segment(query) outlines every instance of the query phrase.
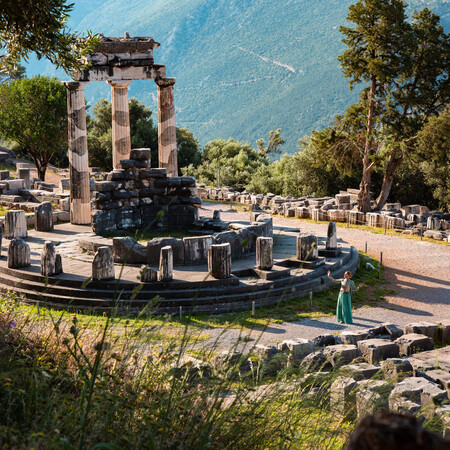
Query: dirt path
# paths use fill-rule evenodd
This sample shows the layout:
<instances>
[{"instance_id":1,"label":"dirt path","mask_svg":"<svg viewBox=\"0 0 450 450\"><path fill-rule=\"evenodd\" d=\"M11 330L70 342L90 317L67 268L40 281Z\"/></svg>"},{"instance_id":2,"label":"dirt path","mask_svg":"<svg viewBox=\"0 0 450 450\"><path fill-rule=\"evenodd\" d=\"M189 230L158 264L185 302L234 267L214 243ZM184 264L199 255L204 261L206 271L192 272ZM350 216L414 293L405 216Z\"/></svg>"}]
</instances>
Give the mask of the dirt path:
<instances>
[{"instance_id":1,"label":"dirt path","mask_svg":"<svg viewBox=\"0 0 450 450\"><path fill-rule=\"evenodd\" d=\"M402 327L408 323L416 321L436 321L446 318L450 319L450 246L412 240L403 237L372 233L356 229L338 228L338 238L348 242L359 250L364 250L367 241L369 255L378 259L383 251L383 263L389 288L394 290L397 294L387 296L385 302L376 307L362 307L354 310L354 325L337 324L335 317L324 317L317 320L304 320L272 326L260 336L260 343L273 344L281 340L297 337L312 338L322 333L369 328L384 322L391 322ZM297 219L288 219L274 216L274 233L277 227L296 227L326 237L327 224L317 224ZM212 214L213 209L222 209L221 217L226 221L248 220L249 213L229 212L227 205L205 204L201 215ZM221 343L231 342L240 335L238 330L229 330L220 337ZM221 330L214 330L211 334L215 337L221 334ZM254 332L255 337L260 333Z\"/></svg>"}]
</instances>

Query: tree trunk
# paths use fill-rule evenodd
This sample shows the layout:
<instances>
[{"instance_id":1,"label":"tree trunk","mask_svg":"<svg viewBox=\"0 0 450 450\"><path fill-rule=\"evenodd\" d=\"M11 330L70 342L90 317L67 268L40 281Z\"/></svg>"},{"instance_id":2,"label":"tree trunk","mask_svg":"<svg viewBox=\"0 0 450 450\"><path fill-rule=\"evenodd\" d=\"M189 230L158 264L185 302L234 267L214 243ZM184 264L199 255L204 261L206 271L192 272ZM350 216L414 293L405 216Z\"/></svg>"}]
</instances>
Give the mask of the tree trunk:
<instances>
[{"instance_id":1,"label":"tree trunk","mask_svg":"<svg viewBox=\"0 0 450 450\"><path fill-rule=\"evenodd\" d=\"M45 181L46 167L46 166L37 165L38 178L43 181Z\"/></svg>"},{"instance_id":2,"label":"tree trunk","mask_svg":"<svg viewBox=\"0 0 450 450\"><path fill-rule=\"evenodd\" d=\"M390 153L388 163L386 168L380 193L376 201L376 209L381 210L386 202L388 198L397 169L403 159L403 156L395 157L395 148Z\"/></svg>"},{"instance_id":3,"label":"tree trunk","mask_svg":"<svg viewBox=\"0 0 450 450\"><path fill-rule=\"evenodd\" d=\"M370 189L371 181L371 173L373 166L369 158L372 146L374 122L374 117L375 95L377 85L375 76L372 76L369 97L369 106L367 120L366 140L365 145L363 159L363 176L360 185L360 192L358 196L358 210L365 213L371 211Z\"/></svg>"}]
</instances>

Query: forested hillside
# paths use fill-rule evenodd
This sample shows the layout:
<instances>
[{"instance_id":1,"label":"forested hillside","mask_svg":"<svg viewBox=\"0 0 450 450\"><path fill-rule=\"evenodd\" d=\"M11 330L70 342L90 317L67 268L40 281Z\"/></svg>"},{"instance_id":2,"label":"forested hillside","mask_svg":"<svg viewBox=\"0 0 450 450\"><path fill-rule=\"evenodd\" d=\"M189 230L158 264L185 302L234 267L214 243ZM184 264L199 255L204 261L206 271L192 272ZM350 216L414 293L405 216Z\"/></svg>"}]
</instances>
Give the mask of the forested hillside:
<instances>
[{"instance_id":1,"label":"forested hillside","mask_svg":"<svg viewBox=\"0 0 450 450\"><path fill-rule=\"evenodd\" d=\"M269 130L280 128L285 139L284 151L295 152L299 138L330 123L335 114L343 112L347 106L357 98L357 92L350 92L336 58L343 50L339 28L344 22L351 0L279 0L272 2L260 0L135 0L76 0L70 24L72 28L119 36L128 31L132 35L152 35L162 46L155 51L155 61L167 65L167 75L177 77L176 92L177 126L188 126L203 144L212 139L232 137L239 140L248 140L253 147L257 138L267 136ZM156 86L150 82L134 82L129 93L156 111ZM448 31L450 20L450 4L448 0L410 0L411 9L428 6L440 15ZM110 89L106 83L94 83L86 89L86 96L91 103L101 97L110 97ZM52 68L47 65L32 63L28 70L30 74L44 71L51 74Z\"/></svg>"}]
</instances>

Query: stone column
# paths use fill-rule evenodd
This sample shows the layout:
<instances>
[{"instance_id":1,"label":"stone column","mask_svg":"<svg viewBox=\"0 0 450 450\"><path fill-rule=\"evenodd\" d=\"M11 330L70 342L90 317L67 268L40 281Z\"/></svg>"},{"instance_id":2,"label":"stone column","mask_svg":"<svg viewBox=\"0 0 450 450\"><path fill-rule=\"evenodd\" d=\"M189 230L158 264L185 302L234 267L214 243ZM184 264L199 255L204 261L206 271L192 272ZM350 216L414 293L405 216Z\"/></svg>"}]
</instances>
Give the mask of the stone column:
<instances>
[{"instance_id":1,"label":"stone column","mask_svg":"<svg viewBox=\"0 0 450 450\"><path fill-rule=\"evenodd\" d=\"M211 245L208 251L208 270L213 278L218 279L225 279L231 277L231 247L230 243L219 244Z\"/></svg>"},{"instance_id":2,"label":"stone column","mask_svg":"<svg viewBox=\"0 0 450 450\"><path fill-rule=\"evenodd\" d=\"M8 250L8 257L7 255L8 263L8 268L15 268L15 269L27 267L31 265L30 252L30 248L28 244L20 238L16 237L11 240Z\"/></svg>"},{"instance_id":3,"label":"stone column","mask_svg":"<svg viewBox=\"0 0 450 450\"><path fill-rule=\"evenodd\" d=\"M123 159L129 159L131 148L130 123L129 116L128 87L131 81L108 81L112 88L112 146L113 168L116 169L121 169L120 161Z\"/></svg>"},{"instance_id":4,"label":"stone column","mask_svg":"<svg viewBox=\"0 0 450 450\"><path fill-rule=\"evenodd\" d=\"M327 234L326 249L336 249L337 247L337 234L336 223L334 222L329 222L329 224Z\"/></svg>"},{"instance_id":5,"label":"stone column","mask_svg":"<svg viewBox=\"0 0 450 450\"><path fill-rule=\"evenodd\" d=\"M310 233L300 233L297 237L297 259L301 261L313 261L318 259L318 238Z\"/></svg>"},{"instance_id":6,"label":"stone column","mask_svg":"<svg viewBox=\"0 0 450 450\"><path fill-rule=\"evenodd\" d=\"M164 78L154 80L158 86L158 150L159 168L166 168L168 177L178 176L177 150L175 116L174 95L174 90L175 78Z\"/></svg>"},{"instance_id":7,"label":"stone column","mask_svg":"<svg viewBox=\"0 0 450 450\"><path fill-rule=\"evenodd\" d=\"M173 250L171 246L166 246L161 248L160 253L159 276L159 281L166 282L172 281L173 277Z\"/></svg>"},{"instance_id":8,"label":"stone column","mask_svg":"<svg viewBox=\"0 0 450 450\"><path fill-rule=\"evenodd\" d=\"M256 265L257 269L264 270L271 270L273 266L273 238L269 237L258 237L256 241Z\"/></svg>"},{"instance_id":9,"label":"stone column","mask_svg":"<svg viewBox=\"0 0 450 450\"><path fill-rule=\"evenodd\" d=\"M54 227L53 218L53 208L51 202L43 202L35 208L35 217L34 215L35 223L35 230L38 231L48 232L53 231Z\"/></svg>"},{"instance_id":10,"label":"stone column","mask_svg":"<svg viewBox=\"0 0 450 450\"><path fill-rule=\"evenodd\" d=\"M89 172L86 121L84 87L88 82L63 82L68 90L68 125L69 155L70 177L70 220L72 224L91 224L91 218L90 195Z\"/></svg>"},{"instance_id":11,"label":"stone column","mask_svg":"<svg viewBox=\"0 0 450 450\"><path fill-rule=\"evenodd\" d=\"M24 181L24 189L31 189L31 183L30 170L29 168L25 168L21 167L17 169L17 178L19 179L23 179Z\"/></svg>"},{"instance_id":12,"label":"stone column","mask_svg":"<svg viewBox=\"0 0 450 450\"><path fill-rule=\"evenodd\" d=\"M107 246L99 247L94 257L92 264L92 277L93 281L113 280L115 278L115 274L113 258L111 249Z\"/></svg>"},{"instance_id":13,"label":"stone column","mask_svg":"<svg viewBox=\"0 0 450 450\"><path fill-rule=\"evenodd\" d=\"M23 210L8 210L5 215L4 228L4 236L6 239L21 238L27 238L27 227L25 213Z\"/></svg>"}]
</instances>

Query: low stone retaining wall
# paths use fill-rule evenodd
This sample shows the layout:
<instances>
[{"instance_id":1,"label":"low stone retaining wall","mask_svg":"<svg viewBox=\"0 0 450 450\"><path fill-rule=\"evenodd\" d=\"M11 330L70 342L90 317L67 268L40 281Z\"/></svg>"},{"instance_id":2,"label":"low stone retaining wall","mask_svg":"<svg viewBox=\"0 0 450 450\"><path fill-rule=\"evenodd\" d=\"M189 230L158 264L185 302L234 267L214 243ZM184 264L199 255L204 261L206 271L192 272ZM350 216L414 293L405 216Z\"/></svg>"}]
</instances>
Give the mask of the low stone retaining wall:
<instances>
[{"instance_id":1,"label":"low stone retaining wall","mask_svg":"<svg viewBox=\"0 0 450 450\"><path fill-rule=\"evenodd\" d=\"M247 226L240 224L230 224L228 230L207 235L187 237L182 239L174 238L155 238L144 244L138 242L130 237L118 237L110 239L95 236L78 240L81 249L90 253L95 253L99 247L108 245L112 250L115 263L159 265L160 249L170 245L173 250L173 261L175 265L206 264L208 251L212 244L230 243L231 247L232 257L236 258L256 251L256 241L258 237L273 237L273 221L270 215L261 213L255 216L255 221Z\"/></svg>"},{"instance_id":2,"label":"low stone retaining wall","mask_svg":"<svg viewBox=\"0 0 450 450\"><path fill-rule=\"evenodd\" d=\"M386 203L383 210L366 214L356 211L357 201L359 190L353 189L342 191L334 197L328 197L316 198L312 196L307 196L298 198L289 196L284 197L272 194L254 194L247 191L239 192L230 187L216 188L206 188L199 186L199 194L204 201L210 199L217 200L232 201L250 205L256 205L261 209L273 214L280 214L286 217L293 217L318 221L328 221L348 223L352 225L365 225L418 234L438 240L450 240L450 214L444 214L439 211L430 211L426 206L418 205L411 205L403 206L399 203Z\"/></svg>"}]
</instances>

